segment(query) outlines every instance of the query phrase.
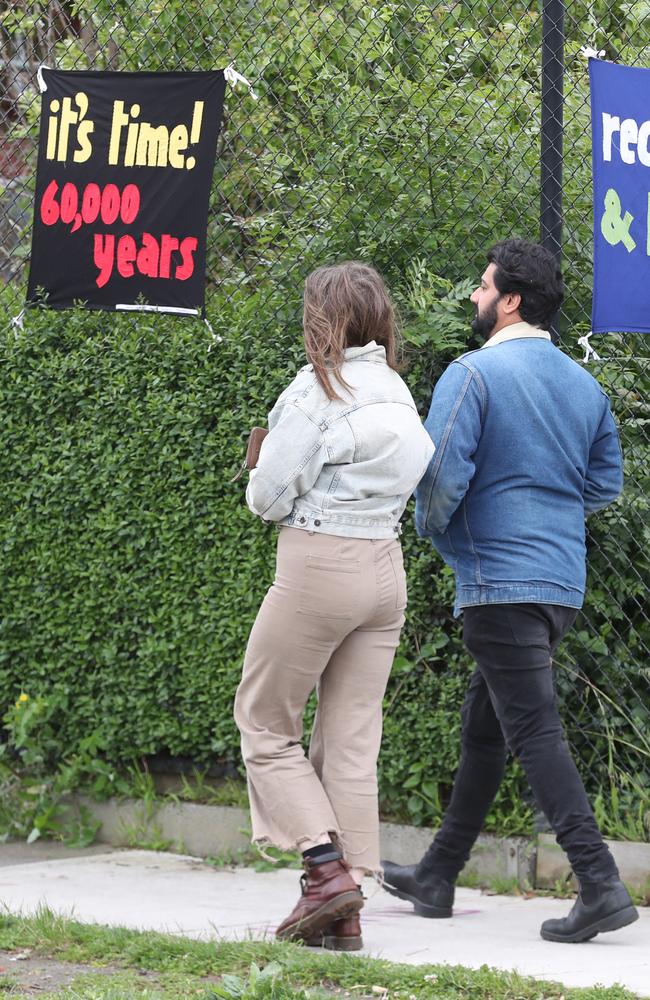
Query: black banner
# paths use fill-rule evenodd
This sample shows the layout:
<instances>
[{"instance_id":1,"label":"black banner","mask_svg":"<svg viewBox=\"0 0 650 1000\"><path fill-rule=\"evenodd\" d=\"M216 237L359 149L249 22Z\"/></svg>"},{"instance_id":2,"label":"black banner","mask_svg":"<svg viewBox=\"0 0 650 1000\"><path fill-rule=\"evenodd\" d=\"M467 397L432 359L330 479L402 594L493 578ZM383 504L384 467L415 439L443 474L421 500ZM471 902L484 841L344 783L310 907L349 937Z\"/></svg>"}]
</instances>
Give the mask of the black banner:
<instances>
[{"instance_id":1,"label":"black banner","mask_svg":"<svg viewBox=\"0 0 650 1000\"><path fill-rule=\"evenodd\" d=\"M42 70L43 85L31 261L27 303L44 302L55 309L81 303L92 309L142 309L203 316L208 202L224 99L225 81L223 72L167 73L72 72Z\"/></svg>"}]
</instances>

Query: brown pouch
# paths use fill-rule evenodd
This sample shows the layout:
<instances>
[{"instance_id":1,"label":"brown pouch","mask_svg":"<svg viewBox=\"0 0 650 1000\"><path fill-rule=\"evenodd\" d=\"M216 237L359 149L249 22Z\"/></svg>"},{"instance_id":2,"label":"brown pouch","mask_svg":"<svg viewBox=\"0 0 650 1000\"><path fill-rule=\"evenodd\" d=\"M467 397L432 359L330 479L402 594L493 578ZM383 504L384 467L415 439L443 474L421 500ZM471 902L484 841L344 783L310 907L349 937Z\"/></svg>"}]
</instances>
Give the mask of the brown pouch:
<instances>
[{"instance_id":1,"label":"brown pouch","mask_svg":"<svg viewBox=\"0 0 650 1000\"><path fill-rule=\"evenodd\" d=\"M268 432L267 428L259 427L253 427L248 438L246 454L244 461L240 469L230 482L234 482L240 478L244 471L249 471L256 468L262 443Z\"/></svg>"}]
</instances>

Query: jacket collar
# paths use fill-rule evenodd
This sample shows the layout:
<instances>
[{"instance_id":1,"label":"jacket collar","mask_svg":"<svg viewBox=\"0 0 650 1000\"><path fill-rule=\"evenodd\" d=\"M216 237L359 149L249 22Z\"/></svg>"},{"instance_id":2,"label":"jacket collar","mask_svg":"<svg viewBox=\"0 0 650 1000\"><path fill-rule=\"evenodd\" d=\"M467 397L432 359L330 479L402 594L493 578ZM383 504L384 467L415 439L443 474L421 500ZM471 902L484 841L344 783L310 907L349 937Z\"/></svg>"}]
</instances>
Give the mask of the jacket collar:
<instances>
[{"instance_id":1,"label":"jacket collar","mask_svg":"<svg viewBox=\"0 0 650 1000\"><path fill-rule=\"evenodd\" d=\"M526 339L524 338L551 340L551 336L548 332L524 322L520 322L506 327L491 337L483 344L481 349L496 346L501 343L516 339Z\"/></svg>"},{"instance_id":2,"label":"jacket collar","mask_svg":"<svg viewBox=\"0 0 650 1000\"><path fill-rule=\"evenodd\" d=\"M379 363L386 362L386 356L385 347L378 345L374 340L365 345L346 348L344 354L345 361L358 360L370 361Z\"/></svg>"}]
</instances>

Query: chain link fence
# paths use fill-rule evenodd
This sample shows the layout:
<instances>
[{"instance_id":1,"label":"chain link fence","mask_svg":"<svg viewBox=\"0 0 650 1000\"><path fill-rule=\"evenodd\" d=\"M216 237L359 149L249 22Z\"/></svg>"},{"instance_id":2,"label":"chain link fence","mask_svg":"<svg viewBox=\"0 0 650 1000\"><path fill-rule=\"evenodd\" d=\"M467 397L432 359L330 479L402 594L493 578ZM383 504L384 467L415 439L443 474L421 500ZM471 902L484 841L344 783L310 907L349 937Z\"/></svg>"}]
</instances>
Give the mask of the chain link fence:
<instances>
[{"instance_id":1,"label":"chain link fence","mask_svg":"<svg viewBox=\"0 0 650 1000\"><path fill-rule=\"evenodd\" d=\"M296 318L300 285L307 271L324 260L361 257L378 265L398 297L408 347L431 356L418 395L424 408L431 381L468 336L466 296L484 265L485 251L495 240L511 234L539 237L542 10L519 2L383 3L250 0L183 4L169 0L25 3L0 0L0 274L6 325L22 309L29 253L39 105L36 68L115 70L199 70L232 65L251 82L256 97L242 84L228 91L211 199L207 280L208 313L218 330L224 303L244 302L247 287L269 288L261 328L271 338ZM592 341L600 357L589 366L611 397L624 439L627 478L624 498L589 524L590 598L558 663L558 682L568 730L609 833L636 840L650 837L650 646L648 488L650 481L650 354L647 337L612 334ZM646 4L609 2L566 5L566 64L564 78L564 203L563 260L568 289L560 330L563 349L582 361L577 339L589 331L592 262L591 243L590 131L587 62L580 49L588 45L625 64L644 65L650 61L650 17Z\"/></svg>"}]
</instances>

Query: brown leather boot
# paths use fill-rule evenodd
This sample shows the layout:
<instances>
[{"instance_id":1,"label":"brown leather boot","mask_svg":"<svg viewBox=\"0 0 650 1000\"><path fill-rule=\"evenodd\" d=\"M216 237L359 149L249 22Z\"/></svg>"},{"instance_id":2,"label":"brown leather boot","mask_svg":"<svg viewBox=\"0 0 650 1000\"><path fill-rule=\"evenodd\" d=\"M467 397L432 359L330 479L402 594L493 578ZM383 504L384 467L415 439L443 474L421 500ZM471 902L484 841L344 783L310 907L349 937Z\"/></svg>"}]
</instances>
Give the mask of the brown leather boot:
<instances>
[{"instance_id":1,"label":"brown leather boot","mask_svg":"<svg viewBox=\"0 0 650 1000\"><path fill-rule=\"evenodd\" d=\"M308 939L317 935L336 920L350 916L360 910L363 905L363 899L356 884L349 874L348 865L341 859L312 864L308 858L304 860L305 873L301 877L302 895L291 913L276 930L276 937L286 940Z\"/></svg>"},{"instance_id":2,"label":"brown leather boot","mask_svg":"<svg viewBox=\"0 0 650 1000\"><path fill-rule=\"evenodd\" d=\"M357 912L350 916L338 919L323 930L320 935L313 935L306 942L307 946L324 948L330 950L350 951L359 950L363 947L361 932L360 918Z\"/></svg>"}]
</instances>

